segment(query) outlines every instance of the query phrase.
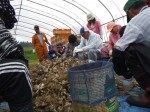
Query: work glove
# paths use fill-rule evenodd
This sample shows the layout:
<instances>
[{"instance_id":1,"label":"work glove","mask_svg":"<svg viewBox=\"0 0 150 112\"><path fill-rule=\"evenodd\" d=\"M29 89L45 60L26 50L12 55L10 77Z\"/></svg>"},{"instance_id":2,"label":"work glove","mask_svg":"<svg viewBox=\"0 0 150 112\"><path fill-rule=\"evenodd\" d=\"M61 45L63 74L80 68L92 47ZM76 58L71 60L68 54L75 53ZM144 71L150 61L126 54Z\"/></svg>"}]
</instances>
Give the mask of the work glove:
<instances>
[{"instance_id":1,"label":"work glove","mask_svg":"<svg viewBox=\"0 0 150 112\"><path fill-rule=\"evenodd\" d=\"M35 49L32 50L33 54L35 54Z\"/></svg>"},{"instance_id":2,"label":"work glove","mask_svg":"<svg viewBox=\"0 0 150 112\"><path fill-rule=\"evenodd\" d=\"M75 53L82 52L83 52L83 49L81 48L76 49L74 51Z\"/></svg>"},{"instance_id":3,"label":"work glove","mask_svg":"<svg viewBox=\"0 0 150 112\"><path fill-rule=\"evenodd\" d=\"M112 50L109 51L109 55L111 58L112 54Z\"/></svg>"}]
</instances>

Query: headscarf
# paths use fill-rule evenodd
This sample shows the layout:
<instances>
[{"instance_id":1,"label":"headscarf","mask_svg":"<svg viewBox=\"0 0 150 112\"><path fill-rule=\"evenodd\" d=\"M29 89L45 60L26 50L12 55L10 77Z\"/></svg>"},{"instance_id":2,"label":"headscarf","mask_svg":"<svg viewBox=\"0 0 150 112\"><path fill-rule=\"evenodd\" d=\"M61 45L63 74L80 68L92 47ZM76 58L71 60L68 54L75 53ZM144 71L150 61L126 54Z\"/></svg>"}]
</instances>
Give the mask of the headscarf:
<instances>
[{"instance_id":1,"label":"headscarf","mask_svg":"<svg viewBox=\"0 0 150 112\"><path fill-rule=\"evenodd\" d=\"M15 13L14 9L11 5L9 0L0 0L0 15L4 22L5 23L5 27L8 29L12 29L14 27L14 23L18 22L17 21L17 19L15 17Z\"/></svg>"}]
</instances>

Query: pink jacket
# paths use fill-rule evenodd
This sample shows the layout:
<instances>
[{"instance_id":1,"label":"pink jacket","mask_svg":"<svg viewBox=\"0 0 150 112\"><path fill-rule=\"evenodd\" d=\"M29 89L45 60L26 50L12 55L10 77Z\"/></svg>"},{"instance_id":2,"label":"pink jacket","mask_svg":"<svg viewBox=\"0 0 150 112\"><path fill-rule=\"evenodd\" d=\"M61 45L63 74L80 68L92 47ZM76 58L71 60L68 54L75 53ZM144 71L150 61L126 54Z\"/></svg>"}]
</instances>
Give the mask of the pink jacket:
<instances>
[{"instance_id":1,"label":"pink jacket","mask_svg":"<svg viewBox=\"0 0 150 112\"><path fill-rule=\"evenodd\" d=\"M92 26L91 28L90 24L87 24L88 29L91 30L96 33L100 35L101 35L100 29L101 23L98 21L97 20L93 28Z\"/></svg>"},{"instance_id":2,"label":"pink jacket","mask_svg":"<svg viewBox=\"0 0 150 112\"><path fill-rule=\"evenodd\" d=\"M108 43L105 44L101 51L101 52L103 56L104 57L108 57L109 55L109 51L113 49L116 43L120 38L119 32L121 28L120 24L119 26L118 24L118 33L116 34L114 34L110 32L109 39Z\"/></svg>"}]
</instances>

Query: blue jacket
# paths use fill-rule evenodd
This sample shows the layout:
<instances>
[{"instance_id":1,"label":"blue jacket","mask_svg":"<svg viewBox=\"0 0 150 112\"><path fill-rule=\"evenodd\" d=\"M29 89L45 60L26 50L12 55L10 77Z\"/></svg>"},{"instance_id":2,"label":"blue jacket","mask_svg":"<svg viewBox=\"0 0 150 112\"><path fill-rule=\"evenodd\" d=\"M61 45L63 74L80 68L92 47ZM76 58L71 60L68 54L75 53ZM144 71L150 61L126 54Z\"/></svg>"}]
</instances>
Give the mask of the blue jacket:
<instances>
[{"instance_id":1,"label":"blue jacket","mask_svg":"<svg viewBox=\"0 0 150 112\"><path fill-rule=\"evenodd\" d=\"M48 59L50 60L56 58L58 55L56 51L52 51L51 53L49 50L48 55Z\"/></svg>"}]
</instances>

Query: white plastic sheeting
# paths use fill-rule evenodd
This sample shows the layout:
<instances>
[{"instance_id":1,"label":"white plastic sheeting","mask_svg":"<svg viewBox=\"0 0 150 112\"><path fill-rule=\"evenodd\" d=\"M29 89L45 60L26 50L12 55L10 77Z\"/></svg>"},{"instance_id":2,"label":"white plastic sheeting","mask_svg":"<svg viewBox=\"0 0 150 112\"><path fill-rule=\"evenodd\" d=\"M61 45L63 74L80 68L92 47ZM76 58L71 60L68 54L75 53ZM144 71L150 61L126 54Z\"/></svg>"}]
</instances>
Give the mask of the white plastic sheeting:
<instances>
[{"instance_id":1,"label":"white plastic sheeting","mask_svg":"<svg viewBox=\"0 0 150 112\"><path fill-rule=\"evenodd\" d=\"M81 27L86 25L87 23L86 16L88 13L92 13L95 15L96 19L100 21L103 26L103 38L105 42L108 38L108 34L106 33L106 29L105 24L113 20L117 23L123 25L127 24L126 23L126 15L124 11L123 12L123 7L127 0L11 0L11 4L12 4L15 10L17 19L18 19L18 23L16 23L16 25L11 31L11 32L15 38L16 37L18 41L27 41L31 42L31 38L34 33L34 28L33 30L34 25L39 25L41 31L46 33L47 37L49 38L53 36L52 32L54 28L70 28L72 29L72 33L77 34L79 34L79 31Z\"/></svg>"}]
</instances>

